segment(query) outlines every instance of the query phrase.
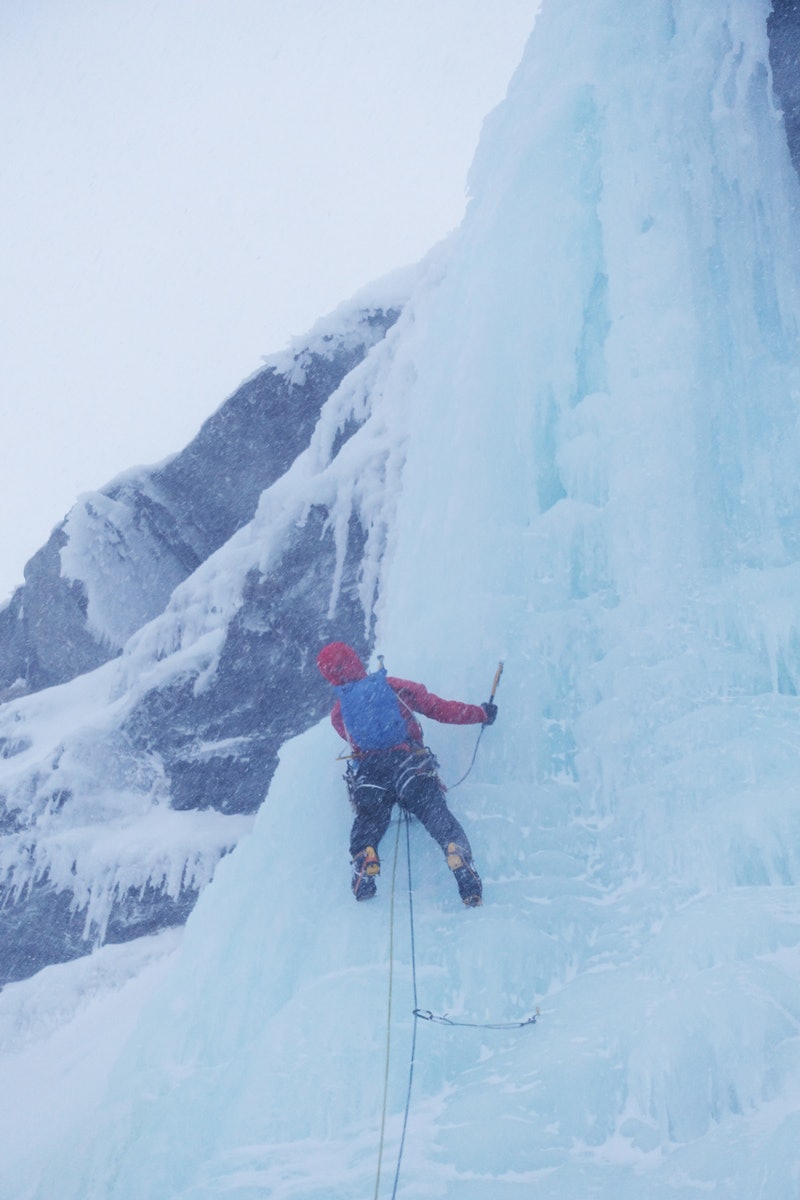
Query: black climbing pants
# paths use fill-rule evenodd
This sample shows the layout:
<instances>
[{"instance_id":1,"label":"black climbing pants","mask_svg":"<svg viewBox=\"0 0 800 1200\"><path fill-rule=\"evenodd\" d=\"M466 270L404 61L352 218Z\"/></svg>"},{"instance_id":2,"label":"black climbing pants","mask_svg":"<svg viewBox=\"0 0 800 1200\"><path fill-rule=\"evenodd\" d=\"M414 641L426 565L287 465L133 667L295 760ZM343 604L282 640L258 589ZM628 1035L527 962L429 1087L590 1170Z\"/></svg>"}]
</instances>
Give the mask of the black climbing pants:
<instances>
[{"instance_id":1,"label":"black climbing pants","mask_svg":"<svg viewBox=\"0 0 800 1200\"><path fill-rule=\"evenodd\" d=\"M445 853L448 843L455 842L470 859L471 849L464 829L447 807L444 788L437 774L435 757L428 751L391 750L371 753L360 760L349 782L351 799L356 813L351 832L350 851L352 857L370 845L376 850L389 825L393 807L395 803L419 820Z\"/></svg>"}]
</instances>

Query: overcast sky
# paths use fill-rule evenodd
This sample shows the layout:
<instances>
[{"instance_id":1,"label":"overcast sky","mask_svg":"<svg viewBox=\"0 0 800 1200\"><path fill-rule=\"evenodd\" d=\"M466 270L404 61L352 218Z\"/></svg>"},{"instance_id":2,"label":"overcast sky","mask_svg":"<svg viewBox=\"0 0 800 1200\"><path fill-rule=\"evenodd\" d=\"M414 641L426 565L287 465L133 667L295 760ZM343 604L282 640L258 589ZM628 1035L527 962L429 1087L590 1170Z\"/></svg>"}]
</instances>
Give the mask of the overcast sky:
<instances>
[{"instance_id":1,"label":"overcast sky","mask_svg":"<svg viewBox=\"0 0 800 1200\"><path fill-rule=\"evenodd\" d=\"M466 176L485 114L501 100L534 21L536 0L0 0L0 356L3 384L3 484L0 602L22 578L23 566L80 493L101 486L127 467L158 461L184 446L202 422L259 363L359 288L395 268L414 262L462 219Z\"/></svg>"}]
</instances>

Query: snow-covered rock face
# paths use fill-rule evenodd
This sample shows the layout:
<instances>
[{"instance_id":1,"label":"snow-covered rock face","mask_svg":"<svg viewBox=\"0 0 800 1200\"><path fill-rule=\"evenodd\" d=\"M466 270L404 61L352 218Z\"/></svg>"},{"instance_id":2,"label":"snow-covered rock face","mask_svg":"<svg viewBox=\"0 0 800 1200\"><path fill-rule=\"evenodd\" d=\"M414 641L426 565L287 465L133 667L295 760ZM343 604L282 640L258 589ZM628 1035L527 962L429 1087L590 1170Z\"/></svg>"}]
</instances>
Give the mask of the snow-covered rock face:
<instances>
[{"instance_id":1,"label":"snow-covered rock face","mask_svg":"<svg viewBox=\"0 0 800 1200\"><path fill-rule=\"evenodd\" d=\"M770 61L772 66L774 90L784 114L789 149L796 169L800 172L800 7L795 0L773 0L772 10L768 23L770 42Z\"/></svg>"},{"instance_id":2,"label":"snow-covered rock face","mask_svg":"<svg viewBox=\"0 0 800 1200\"><path fill-rule=\"evenodd\" d=\"M27 582L5 612L6 628L13 626L27 667L30 687L82 672L70 683L7 701L0 715L0 984L85 952L99 942L129 939L184 920L220 856L236 843L263 798L283 741L318 720L328 700L314 665L314 647L343 635L368 654L376 557L368 513L344 504L339 522L332 516L337 486L313 482L336 459L370 411L364 396L372 369L367 360L397 319L406 289L394 282L384 304L351 305L319 324L306 343L281 354L226 402L183 453L152 471L136 471L81 501L28 568ZM276 485L304 450L295 484Z\"/></svg>"},{"instance_id":3,"label":"snow-covered rock face","mask_svg":"<svg viewBox=\"0 0 800 1200\"><path fill-rule=\"evenodd\" d=\"M309 341L277 356L235 392L207 422L186 449L157 467L135 469L98 491L82 497L25 569L25 582L0 613L0 693L17 695L67 681L118 654L130 635L164 610L173 589L253 517L261 492L283 474L308 443L324 402L398 317L397 308L373 306L350 312L345 325L340 316L320 324Z\"/></svg>"}]
</instances>

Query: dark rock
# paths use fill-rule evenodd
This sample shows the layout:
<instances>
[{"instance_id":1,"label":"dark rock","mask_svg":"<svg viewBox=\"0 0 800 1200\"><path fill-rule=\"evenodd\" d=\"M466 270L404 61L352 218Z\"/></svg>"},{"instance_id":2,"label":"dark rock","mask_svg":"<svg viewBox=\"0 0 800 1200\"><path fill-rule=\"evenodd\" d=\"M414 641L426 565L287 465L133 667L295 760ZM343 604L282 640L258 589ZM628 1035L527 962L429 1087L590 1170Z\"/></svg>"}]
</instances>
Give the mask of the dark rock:
<instances>
[{"instance_id":1,"label":"dark rock","mask_svg":"<svg viewBox=\"0 0 800 1200\"><path fill-rule=\"evenodd\" d=\"M773 76L773 86L778 104L783 112L789 150L796 170L800 173L800 0L773 0L773 9L768 20L767 26L770 43L770 60Z\"/></svg>"}]
</instances>

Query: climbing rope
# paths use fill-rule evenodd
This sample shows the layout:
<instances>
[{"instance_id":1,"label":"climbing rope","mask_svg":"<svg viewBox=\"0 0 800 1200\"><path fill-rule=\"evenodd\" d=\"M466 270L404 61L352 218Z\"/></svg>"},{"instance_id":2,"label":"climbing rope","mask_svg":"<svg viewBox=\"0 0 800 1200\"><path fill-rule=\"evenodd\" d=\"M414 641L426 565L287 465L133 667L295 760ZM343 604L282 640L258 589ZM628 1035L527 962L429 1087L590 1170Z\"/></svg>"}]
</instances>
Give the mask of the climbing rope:
<instances>
[{"instance_id":1,"label":"climbing rope","mask_svg":"<svg viewBox=\"0 0 800 1200\"><path fill-rule=\"evenodd\" d=\"M378 1200L378 1195L380 1188L380 1170L384 1157L384 1143L386 1131L386 1107L389 1096L389 1064L391 1056L392 1030L392 991L395 980L395 885L397 878L397 860L399 856L399 820L395 842L395 858L392 863L392 883L389 901L389 1002L386 1007L386 1066L384 1070L384 1101L380 1116L380 1137L378 1143L378 1173L375 1177L375 1193L374 1200Z\"/></svg>"},{"instance_id":2,"label":"climbing rope","mask_svg":"<svg viewBox=\"0 0 800 1200\"><path fill-rule=\"evenodd\" d=\"M482 736L487 726L482 724L478 734L470 763L466 771L455 783L448 785L448 790L452 790L462 784L470 774L474 766ZM504 669L504 660L500 660L494 678L489 699L490 704L494 702L494 698Z\"/></svg>"},{"instance_id":3,"label":"climbing rope","mask_svg":"<svg viewBox=\"0 0 800 1200\"><path fill-rule=\"evenodd\" d=\"M437 1016L430 1011L418 1008L415 931L410 835L411 816L403 809L403 819L405 823L409 913L410 942L414 1024L413 1028L407 1089L401 1133L391 1198L396 1200L409 1116L416 1056L416 1042L418 1022L421 1019L445 1025L475 1028L506 1030L522 1028L536 1023L540 1013L538 1006L533 1015L521 1021L480 1023L454 1020L447 1015ZM390 955L393 947L394 901L400 823L398 820L398 830L392 876L392 895L390 903ZM381 1127L381 1151L382 1155L386 1104L386 1087L385 1083L384 1110ZM390 994L393 969L390 963ZM387 1038L387 1081L388 1077L388 1042Z\"/></svg>"},{"instance_id":4,"label":"climbing rope","mask_svg":"<svg viewBox=\"0 0 800 1200\"><path fill-rule=\"evenodd\" d=\"M450 791L459 786L465 781L470 774L474 766L476 759L481 739L486 726L482 725L478 734L470 763L465 773L454 783L447 785L447 790Z\"/></svg>"},{"instance_id":5,"label":"climbing rope","mask_svg":"<svg viewBox=\"0 0 800 1200\"><path fill-rule=\"evenodd\" d=\"M384 1146L388 1096L391 1038L394 962L394 906L400 839L400 822L398 821L394 852L390 897L389 932L389 972L386 1043L384 1085L377 1170L374 1196L374 1200L378 1200L379 1194Z\"/></svg>"},{"instance_id":6,"label":"climbing rope","mask_svg":"<svg viewBox=\"0 0 800 1200\"><path fill-rule=\"evenodd\" d=\"M417 1019L413 1023L412 1039L407 1090L401 1135L392 1192L392 1200L396 1199L409 1115L416 1053ZM416 1016L418 1002L415 957L415 934L413 918L413 895L410 840L410 814L404 810L404 816L406 836L406 851L409 905L411 914L410 927L412 978L414 1012Z\"/></svg>"}]
</instances>

